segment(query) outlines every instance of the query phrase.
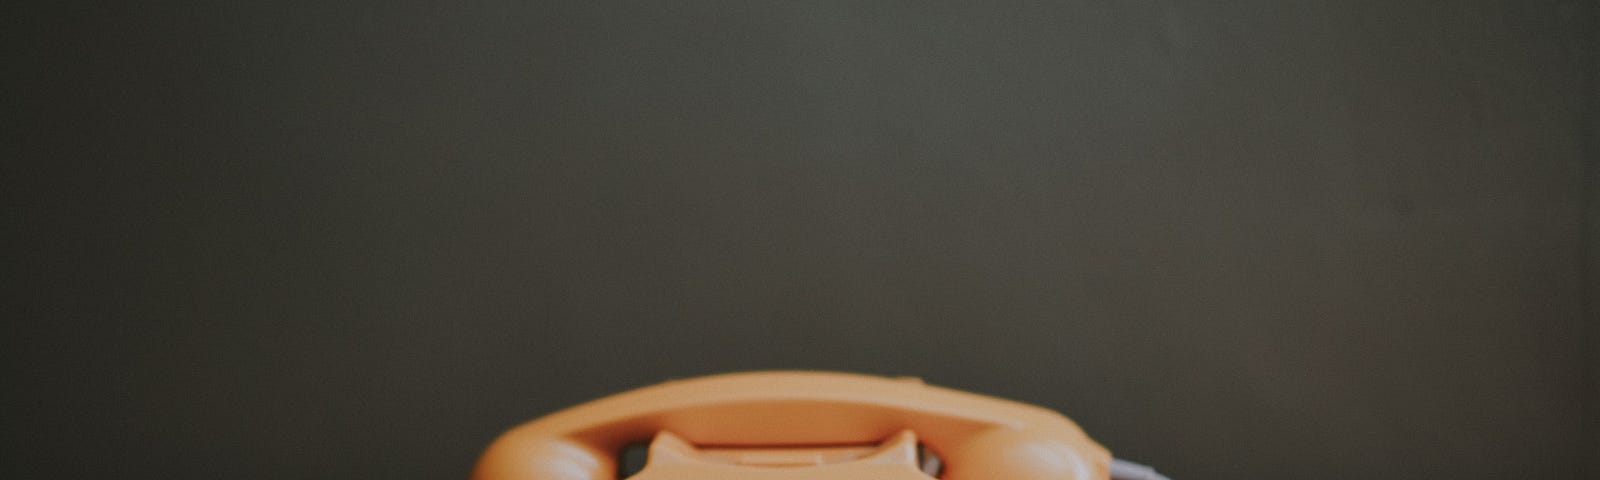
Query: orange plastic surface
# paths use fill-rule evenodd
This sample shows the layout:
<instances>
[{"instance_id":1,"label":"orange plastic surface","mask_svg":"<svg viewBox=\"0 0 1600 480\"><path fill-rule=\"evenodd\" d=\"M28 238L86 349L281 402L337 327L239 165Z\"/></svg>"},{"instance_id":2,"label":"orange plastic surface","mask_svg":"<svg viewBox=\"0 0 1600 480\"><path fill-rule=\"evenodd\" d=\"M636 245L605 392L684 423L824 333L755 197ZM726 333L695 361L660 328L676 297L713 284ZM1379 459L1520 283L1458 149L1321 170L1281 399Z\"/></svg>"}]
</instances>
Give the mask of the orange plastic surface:
<instances>
[{"instance_id":1,"label":"orange plastic surface","mask_svg":"<svg viewBox=\"0 0 1600 480\"><path fill-rule=\"evenodd\" d=\"M1070 420L1050 410L1026 404L922 384L921 380L823 372L754 372L674 381L618 394L566 409L514 428L492 443L474 468L473 480L617 480L617 453L629 443L652 439L646 466L631 480L925 480L932 478L917 466L916 449L918 442L937 454L945 464L940 478L947 480L1107 480L1111 455Z\"/></svg>"}]
</instances>

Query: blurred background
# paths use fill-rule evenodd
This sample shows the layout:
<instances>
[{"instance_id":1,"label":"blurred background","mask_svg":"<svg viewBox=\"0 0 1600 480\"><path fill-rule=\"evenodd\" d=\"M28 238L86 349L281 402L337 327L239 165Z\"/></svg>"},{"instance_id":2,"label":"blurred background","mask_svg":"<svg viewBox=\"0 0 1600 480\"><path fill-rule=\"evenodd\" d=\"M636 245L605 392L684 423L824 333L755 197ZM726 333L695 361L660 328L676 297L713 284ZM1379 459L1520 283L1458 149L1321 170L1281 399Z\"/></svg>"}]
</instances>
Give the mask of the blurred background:
<instances>
[{"instance_id":1,"label":"blurred background","mask_svg":"<svg viewBox=\"0 0 1600 480\"><path fill-rule=\"evenodd\" d=\"M1351 2L1056 1L1052 2L60 2L5 5L3 151L6 319L0 332L0 478L241 479L465 478L481 448L503 429L573 403L671 378L738 370L800 368L921 376L931 383L1037 403L1067 413L1118 455L1151 464L1177 479L1284 478L1599 478L1597 349L1597 4L1583 1Z\"/></svg>"}]
</instances>

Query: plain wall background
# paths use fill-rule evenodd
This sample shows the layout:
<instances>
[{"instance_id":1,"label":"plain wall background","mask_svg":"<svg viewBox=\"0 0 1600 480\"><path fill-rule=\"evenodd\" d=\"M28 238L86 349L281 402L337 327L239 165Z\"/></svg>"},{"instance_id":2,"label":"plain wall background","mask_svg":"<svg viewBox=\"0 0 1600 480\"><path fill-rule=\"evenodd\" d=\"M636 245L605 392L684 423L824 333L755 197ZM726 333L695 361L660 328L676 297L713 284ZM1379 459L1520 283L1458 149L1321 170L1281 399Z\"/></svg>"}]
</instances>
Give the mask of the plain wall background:
<instances>
[{"instance_id":1,"label":"plain wall background","mask_svg":"<svg viewBox=\"0 0 1600 480\"><path fill-rule=\"evenodd\" d=\"M933 383L1033 402L1063 411L1120 455L1153 464L1178 479L1287 478L1597 478L1596 217L1596 4L1576 1L1434 2L502 2L73 3L5 6L3 151L6 311L0 338L0 478L218 479L464 478L480 448L501 430L563 406L669 378L754 368L816 368L921 376Z\"/></svg>"}]
</instances>

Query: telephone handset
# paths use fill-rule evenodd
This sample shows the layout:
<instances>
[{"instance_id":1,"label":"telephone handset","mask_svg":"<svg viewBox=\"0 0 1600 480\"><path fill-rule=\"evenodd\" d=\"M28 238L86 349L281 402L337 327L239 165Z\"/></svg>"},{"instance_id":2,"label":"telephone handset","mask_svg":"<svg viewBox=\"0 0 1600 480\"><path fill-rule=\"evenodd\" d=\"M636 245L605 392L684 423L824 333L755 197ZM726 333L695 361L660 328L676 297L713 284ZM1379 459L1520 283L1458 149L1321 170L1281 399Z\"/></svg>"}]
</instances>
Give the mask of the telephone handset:
<instances>
[{"instance_id":1,"label":"telephone handset","mask_svg":"<svg viewBox=\"0 0 1600 480\"><path fill-rule=\"evenodd\" d=\"M922 384L921 380L823 372L757 372L721 375L668 382L599 399L540 418L506 432L487 449L475 468L472 480L618 480L619 453L625 445L650 439L646 465L630 480L927 480L935 475L942 480L1101 480L1109 478L1112 456L1067 418L1041 407ZM918 449L930 451L942 462L942 472L921 468Z\"/></svg>"}]
</instances>

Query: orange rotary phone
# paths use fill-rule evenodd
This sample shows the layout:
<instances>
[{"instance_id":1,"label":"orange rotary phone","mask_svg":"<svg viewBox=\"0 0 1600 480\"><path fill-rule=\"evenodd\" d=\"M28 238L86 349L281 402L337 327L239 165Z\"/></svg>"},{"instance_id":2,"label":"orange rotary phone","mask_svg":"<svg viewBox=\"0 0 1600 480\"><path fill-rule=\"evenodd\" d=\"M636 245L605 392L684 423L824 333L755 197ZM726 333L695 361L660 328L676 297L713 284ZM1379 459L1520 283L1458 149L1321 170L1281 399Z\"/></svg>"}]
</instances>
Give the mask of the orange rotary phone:
<instances>
[{"instance_id":1,"label":"orange rotary phone","mask_svg":"<svg viewBox=\"0 0 1600 480\"><path fill-rule=\"evenodd\" d=\"M1163 479L1147 467L1116 460L1069 419L1041 407L926 385L917 379L814 372L761 372L722 375L675 381L622 393L563 410L512 429L493 442L478 462L472 480L824 480L1044 480ZM619 468L625 447L649 440L642 470L631 472Z\"/></svg>"}]
</instances>

